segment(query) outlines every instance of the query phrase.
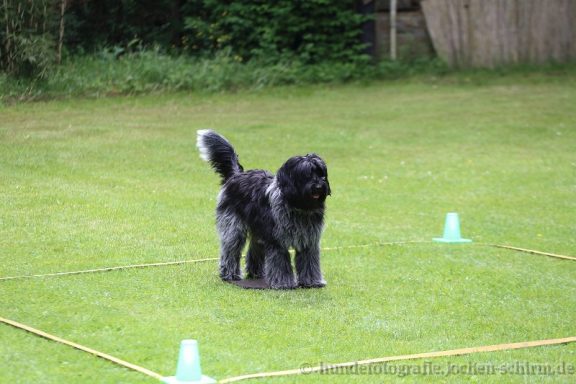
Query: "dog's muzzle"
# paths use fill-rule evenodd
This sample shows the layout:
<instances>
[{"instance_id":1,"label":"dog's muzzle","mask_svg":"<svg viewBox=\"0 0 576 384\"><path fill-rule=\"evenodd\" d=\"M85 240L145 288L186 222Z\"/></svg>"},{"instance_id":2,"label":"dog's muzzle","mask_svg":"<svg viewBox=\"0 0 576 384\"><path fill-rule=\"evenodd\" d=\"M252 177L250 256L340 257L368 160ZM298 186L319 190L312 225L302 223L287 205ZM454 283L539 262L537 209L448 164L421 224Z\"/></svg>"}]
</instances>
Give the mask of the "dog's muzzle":
<instances>
[{"instance_id":1,"label":"dog's muzzle","mask_svg":"<svg viewBox=\"0 0 576 384\"><path fill-rule=\"evenodd\" d=\"M314 200L320 199L320 198L325 196L326 194L326 189L324 186L317 184L319 185L313 185L311 189L311 195L310 193L311 198L316 199Z\"/></svg>"}]
</instances>

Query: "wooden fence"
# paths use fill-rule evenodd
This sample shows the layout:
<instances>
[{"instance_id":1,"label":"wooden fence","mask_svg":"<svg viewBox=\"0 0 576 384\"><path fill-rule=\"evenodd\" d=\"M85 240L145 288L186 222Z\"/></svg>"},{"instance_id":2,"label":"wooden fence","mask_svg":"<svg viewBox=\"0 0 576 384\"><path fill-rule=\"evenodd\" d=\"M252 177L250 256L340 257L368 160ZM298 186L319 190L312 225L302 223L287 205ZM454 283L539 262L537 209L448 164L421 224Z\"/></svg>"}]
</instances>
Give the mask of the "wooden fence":
<instances>
[{"instance_id":1,"label":"wooden fence","mask_svg":"<svg viewBox=\"0 0 576 384\"><path fill-rule=\"evenodd\" d=\"M492 67L503 64L527 63L564 62L576 60L576 0L423 0L421 4L425 15L428 30L437 54L453 66Z\"/></svg>"}]
</instances>

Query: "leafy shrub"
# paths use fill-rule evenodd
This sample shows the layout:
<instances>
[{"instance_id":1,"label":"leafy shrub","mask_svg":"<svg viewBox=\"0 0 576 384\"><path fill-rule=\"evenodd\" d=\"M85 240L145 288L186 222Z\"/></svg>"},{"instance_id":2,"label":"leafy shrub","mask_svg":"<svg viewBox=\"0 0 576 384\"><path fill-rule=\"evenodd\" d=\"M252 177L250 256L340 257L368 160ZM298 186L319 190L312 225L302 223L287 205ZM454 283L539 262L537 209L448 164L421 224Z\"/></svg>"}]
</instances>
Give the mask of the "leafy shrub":
<instances>
[{"instance_id":1,"label":"leafy shrub","mask_svg":"<svg viewBox=\"0 0 576 384\"><path fill-rule=\"evenodd\" d=\"M261 1L191 0L184 7L184 49L195 54L213 53L223 49L229 49L236 59L244 62L254 59L270 62L276 62L296 59L306 64L311 64L326 61L354 61L361 57L364 46L360 42L361 25L365 19L354 10L353 2L345 0L310 0L304 1L282 0L274 2Z\"/></svg>"},{"instance_id":2,"label":"leafy shrub","mask_svg":"<svg viewBox=\"0 0 576 384\"><path fill-rule=\"evenodd\" d=\"M40 79L45 79L50 71L54 68L56 54L54 48L54 44L51 38L47 35L16 35L12 41L14 45L12 49L11 62L11 69L10 74L20 77Z\"/></svg>"},{"instance_id":3,"label":"leafy shrub","mask_svg":"<svg viewBox=\"0 0 576 384\"><path fill-rule=\"evenodd\" d=\"M173 53L187 53L195 57L210 57L222 51L230 55L232 60L244 62L256 59L260 62L275 63L297 60L306 64L313 64L325 61L356 61L363 53L363 45L360 40L363 17L356 12L353 1L347 0L308 0L304 1L280 0L272 2L261 0L189 0L185 1L163 0L103 0L96 2L79 1L71 3L67 18L67 46L75 51L93 52L104 46L127 47L135 42L149 49L157 44L163 51Z\"/></svg>"},{"instance_id":4,"label":"leafy shrub","mask_svg":"<svg viewBox=\"0 0 576 384\"><path fill-rule=\"evenodd\" d=\"M41 79L45 78L55 63L56 53L56 44L52 33L55 27L58 13L57 0L39 0L24 2L20 0L3 0L0 5L0 69L13 76L26 78Z\"/></svg>"}]
</instances>

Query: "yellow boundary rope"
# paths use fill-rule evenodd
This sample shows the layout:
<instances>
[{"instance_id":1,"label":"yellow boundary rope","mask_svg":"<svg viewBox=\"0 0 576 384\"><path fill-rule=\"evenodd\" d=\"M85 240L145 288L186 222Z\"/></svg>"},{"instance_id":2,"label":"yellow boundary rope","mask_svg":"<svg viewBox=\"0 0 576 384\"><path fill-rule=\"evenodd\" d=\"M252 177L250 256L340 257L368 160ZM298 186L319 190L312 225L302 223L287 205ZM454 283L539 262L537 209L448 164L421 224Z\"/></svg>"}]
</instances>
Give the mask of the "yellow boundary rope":
<instances>
[{"instance_id":1,"label":"yellow boundary rope","mask_svg":"<svg viewBox=\"0 0 576 384\"><path fill-rule=\"evenodd\" d=\"M500 351L570 343L576 341L576 337L566 337L568 338L541 340L536 341L494 345L406 355L392 356L352 362L333 364L328 366L324 365L302 369L296 369L280 371L258 373L232 377L220 381L220 383L228 383L251 379L280 376L316 373L329 369L343 368L358 365L366 365L394 361L466 355L475 353ZM78 349L127 368L134 370L154 378L161 380L163 376L155 372L112 356L50 334L15 321L0 317L0 322L62 344ZM66 272L6 277L0 278L0 281L18 279L41 277L70 275L120 270L132 268L140 268L183 264L219 260L217 258L200 259L168 262L131 265ZM491 244L478 244L500 248L570 260L576 260L576 257L555 254L505 245ZM405 242L397 242L379 243L323 248L324 251L391 245L422 243L430 243L426 241L407 241Z\"/></svg>"},{"instance_id":2,"label":"yellow boundary rope","mask_svg":"<svg viewBox=\"0 0 576 384\"><path fill-rule=\"evenodd\" d=\"M319 366L279 371L258 373L232 377L218 381L223 384L252 379L282 376L329 372L336 369L364 365L368 365L394 361L411 360L427 358L434 358L456 356L466 355L485 352L491 352L555 345L576 342L576 336L565 338L503 344L439 351L414 354L393 356L350 362L331 364L324 364Z\"/></svg>"},{"instance_id":3,"label":"yellow boundary rope","mask_svg":"<svg viewBox=\"0 0 576 384\"><path fill-rule=\"evenodd\" d=\"M113 267L106 267L94 269L74 271L27 275L0 277L0 282L2 281L33 278L62 276L113 271L136 268L142 268L162 266L177 265L191 263L220 260L217 258L206 258L204 259L187 260L129 265ZM474 244L499 248L538 255L576 261L576 257L557 254L522 248L506 245L483 243L471 243ZM413 244L424 244L433 243L430 241L401 241L397 242L382 242L347 246L329 247L322 248L322 251L330 251L346 249L375 247L379 246Z\"/></svg>"},{"instance_id":4,"label":"yellow boundary rope","mask_svg":"<svg viewBox=\"0 0 576 384\"><path fill-rule=\"evenodd\" d=\"M314 373L329 372L334 369L364 365L368 365L394 361L411 360L429 358L435 358L466 355L480 353L493 352L538 347L571 343L576 341L576 336L571 337L492 345L448 350L413 354L392 356L357 361L332 364L326 364L318 366L279 371L264 372L231 377L218 381L223 384L252 379L276 377L281 376L309 374ZM15 321L0 317L0 322L55 342L60 343L109 361L126 368L130 369L159 380L163 380L163 376L158 373L107 354L65 339L59 337Z\"/></svg>"},{"instance_id":5,"label":"yellow boundary rope","mask_svg":"<svg viewBox=\"0 0 576 384\"><path fill-rule=\"evenodd\" d=\"M42 274L1 277L0 276L0 281L22 279L45 277L62 276L83 274L90 273L105 272L135 268L142 268L160 266L178 265L180 264L201 262L218 260L218 258L206 258L204 259L198 259L178 261L141 264L129 265L113 267L107 267L94 269L74 271Z\"/></svg>"},{"instance_id":6,"label":"yellow boundary rope","mask_svg":"<svg viewBox=\"0 0 576 384\"><path fill-rule=\"evenodd\" d=\"M331 247L327 247L320 249L323 251L329 251L345 249L362 248L366 248L382 246L393 245L416 244L420 244L433 243L430 241L398 241L396 242L384 242L372 243L355 245L343 246Z\"/></svg>"},{"instance_id":7,"label":"yellow boundary rope","mask_svg":"<svg viewBox=\"0 0 576 384\"><path fill-rule=\"evenodd\" d=\"M198 259L178 261L166 262L150 263L130 265L111 267L106 267L93 269L73 271L40 274L0 277L0 281L35 278L46 277L52 277L74 275L90 273L106 272L120 270L136 268L141 268L176 265L188 263L192 263L219 260L219 258L206 258L204 259ZM406 241L404 242L397 242L379 243L347 246L323 248L322 251L329 251L343 249L357 248L378 246L406 244L413 243L426 243L428 242L414 241Z\"/></svg>"},{"instance_id":8,"label":"yellow boundary rope","mask_svg":"<svg viewBox=\"0 0 576 384\"><path fill-rule=\"evenodd\" d=\"M527 253L538 255L542 255L557 258L571 260L575 260L576 262L576 257L557 254L527 249L521 248L507 245L489 244L484 244L493 247L512 250Z\"/></svg>"},{"instance_id":9,"label":"yellow boundary rope","mask_svg":"<svg viewBox=\"0 0 576 384\"><path fill-rule=\"evenodd\" d=\"M13 327L24 330L33 334L55 342L60 343L91 354L124 367L141 373L159 380L163 379L163 376L150 370L128 362L107 354L93 349L53 335L18 322L0 317L0 322L4 323Z\"/></svg>"}]
</instances>

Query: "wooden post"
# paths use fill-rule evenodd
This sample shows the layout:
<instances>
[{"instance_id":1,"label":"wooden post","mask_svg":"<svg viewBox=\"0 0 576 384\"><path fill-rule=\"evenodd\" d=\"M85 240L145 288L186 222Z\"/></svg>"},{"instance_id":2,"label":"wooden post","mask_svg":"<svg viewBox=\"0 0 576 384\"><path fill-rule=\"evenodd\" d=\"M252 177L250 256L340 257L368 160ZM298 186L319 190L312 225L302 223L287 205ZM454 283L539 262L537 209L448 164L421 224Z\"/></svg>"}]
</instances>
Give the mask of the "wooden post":
<instances>
[{"instance_id":1,"label":"wooden post","mask_svg":"<svg viewBox=\"0 0 576 384\"><path fill-rule=\"evenodd\" d=\"M390 0L390 56L391 60L397 60L397 34L396 27L397 5L397 0Z\"/></svg>"},{"instance_id":2,"label":"wooden post","mask_svg":"<svg viewBox=\"0 0 576 384\"><path fill-rule=\"evenodd\" d=\"M6 31L5 46L6 52L5 56L6 64L6 68L9 73L12 69L12 60L11 55L12 57L11 46L11 37L9 25L9 17L8 4L7 0L4 0L3 4L4 4L5 27Z\"/></svg>"},{"instance_id":3,"label":"wooden post","mask_svg":"<svg viewBox=\"0 0 576 384\"><path fill-rule=\"evenodd\" d=\"M64 18L66 6L66 0L61 0L60 19L59 37L58 41L57 58L57 64L60 65L62 60L62 51L65 27Z\"/></svg>"}]
</instances>

